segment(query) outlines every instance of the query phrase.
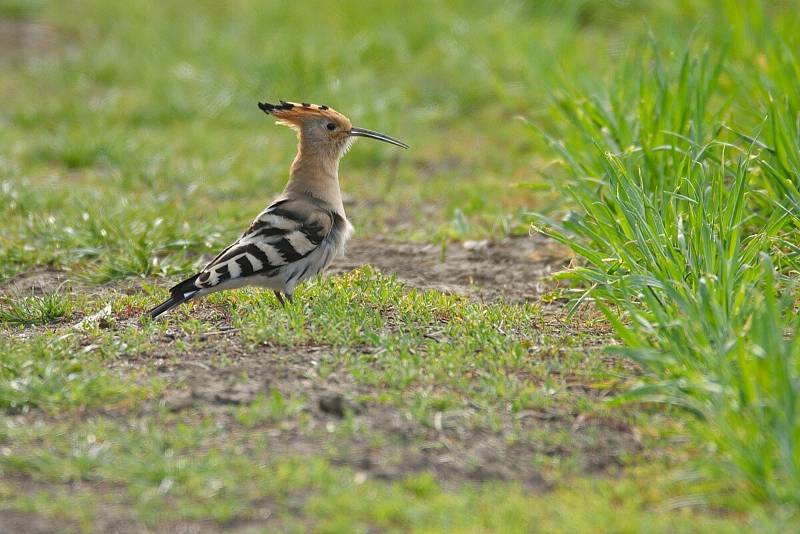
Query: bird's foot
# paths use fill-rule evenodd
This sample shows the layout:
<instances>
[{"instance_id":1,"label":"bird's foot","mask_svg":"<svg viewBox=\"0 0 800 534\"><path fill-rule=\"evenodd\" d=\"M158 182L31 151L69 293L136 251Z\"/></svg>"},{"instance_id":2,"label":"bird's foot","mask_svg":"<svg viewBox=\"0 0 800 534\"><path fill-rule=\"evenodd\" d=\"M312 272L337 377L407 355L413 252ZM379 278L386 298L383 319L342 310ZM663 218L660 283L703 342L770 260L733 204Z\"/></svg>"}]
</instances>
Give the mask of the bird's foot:
<instances>
[{"instance_id":1,"label":"bird's foot","mask_svg":"<svg viewBox=\"0 0 800 534\"><path fill-rule=\"evenodd\" d=\"M286 306L286 302L293 303L293 294L283 294L276 290L274 293L281 306L285 308Z\"/></svg>"}]
</instances>

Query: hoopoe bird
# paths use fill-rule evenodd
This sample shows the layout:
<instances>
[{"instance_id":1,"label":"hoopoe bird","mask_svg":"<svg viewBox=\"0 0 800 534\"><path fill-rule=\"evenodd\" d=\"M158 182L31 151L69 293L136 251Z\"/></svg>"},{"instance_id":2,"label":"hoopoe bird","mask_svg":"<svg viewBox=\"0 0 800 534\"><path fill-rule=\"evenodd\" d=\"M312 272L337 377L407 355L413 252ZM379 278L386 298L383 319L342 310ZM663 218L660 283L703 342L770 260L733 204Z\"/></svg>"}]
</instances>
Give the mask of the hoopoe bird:
<instances>
[{"instance_id":1,"label":"hoopoe bird","mask_svg":"<svg viewBox=\"0 0 800 534\"><path fill-rule=\"evenodd\" d=\"M299 140L297 153L291 166L289 180L282 194L258 215L241 237L224 249L198 273L170 288L171 297L148 312L152 319L187 301L219 291L247 286L256 286L272 289L280 303L284 306L284 297L291 302L295 288L299 283L319 275L343 249L352 232L352 226L345 215L338 177L339 162L357 137L367 137L407 148L406 144L385 134L353 126L348 118L327 106L279 101L281 104L258 103L262 111L277 118L277 123L294 129Z\"/></svg>"}]
</instances>

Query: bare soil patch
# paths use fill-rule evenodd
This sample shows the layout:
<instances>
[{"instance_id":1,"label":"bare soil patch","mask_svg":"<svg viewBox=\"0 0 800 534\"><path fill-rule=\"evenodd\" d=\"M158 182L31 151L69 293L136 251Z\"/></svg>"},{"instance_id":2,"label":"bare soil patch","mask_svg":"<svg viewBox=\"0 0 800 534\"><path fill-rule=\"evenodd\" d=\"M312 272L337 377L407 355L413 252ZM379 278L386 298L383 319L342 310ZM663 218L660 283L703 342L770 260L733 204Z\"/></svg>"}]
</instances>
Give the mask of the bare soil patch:
<instances>
[{"instance_id":1,"label":"bare soil patch","mask_svg":"<svg viewBox=\"0 0 800 534\"><path fill-rule=\"evenodd\" d=\"M337 260L329 271L333 274L345 272L364 264L370 264L388 273L396 274L398 280L412 287L423 289L434 289L446 292L467 295L487 301L504 300L515 302L537 299L552 286L545 281L550 274L564 268L569 262L568 251L556 243L540 236L509 238L500 242L482 241L470 241L445 246L430 244L398 244L385 239L355 240L349 245L344 257Z\"/></svg>"},{"instance_id":2,"label":"bare soil patch","mask_svg":"<svg viewBox=\"0 0 800 534\"><path fill-rule=\"evenodd\" d=\"M58 34L54 27L36 20L24 19L12 19L0 17L0 62L11 60L42 56L54 50L59 44Z\"/></svg>"},{"instance_id":3,"label":"bare soil patch","mask_svg":"<svg viewBox=\"0 0 800 534\"><path fill-rule=\"evenodd\" d=\"M12 277L0 285L0 296L41 296L54 293L62 289L66 289L68 285L72 284L66 273L62 271L50 269L39 269Z\"/></svg>"},{"instance_id":4,"label":"bare soil patch","mask_svg":"<svg viewBox=\"0 0 800 534\"><path fill-rule=\"evenodd\" d=\"M57 520L43 517L30 513L11 510L0 510L0 531L12 533L16 532L30 534L49 534L57 531L64 526Z\"/></svg>"}]
</instances>

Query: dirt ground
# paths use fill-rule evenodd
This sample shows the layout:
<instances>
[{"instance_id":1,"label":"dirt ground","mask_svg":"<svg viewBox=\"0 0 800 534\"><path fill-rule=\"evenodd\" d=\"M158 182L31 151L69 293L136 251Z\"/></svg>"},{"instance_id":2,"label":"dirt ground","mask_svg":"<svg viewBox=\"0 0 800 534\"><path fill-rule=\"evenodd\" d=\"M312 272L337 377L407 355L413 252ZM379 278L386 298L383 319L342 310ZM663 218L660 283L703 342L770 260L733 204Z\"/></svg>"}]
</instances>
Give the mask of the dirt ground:
<instances>
[{"instance_id":1,"label":"dirt ground","mask_svg":"<svg viewBox=\"0 0 800 534\"><path fill-rule=\"evenodd\" d=\"M11 20L0 17L0 64L14 59L25 58L42 57L53 50L59 42L60 35L50 25L28 20Z\"/></svg>"},{"instance_id":2,"label":"dirt ground","mask_svg":"<svg viewBox=\"0 0 800 534\"><path fill-rule=\"evenodd\" d=\"M170 347L183 335L170 331L146 361L126 361L123 366L155 365L160 377L173 384L181 384L160 401L175 411L207 407L248 404L276 388L286 398L299 395L309 399L307 413L312 421L302 430L285 424L273 438L276 449L292 452L320 453L320 437L349 412L362 430L338 445L335 460L378 478L394 479L422 470L431 470L444 484L457 484L466 480L516 480L534 488L546 486L531 462L531 443L518 442L509 444L505 438L515 430L530 426L575 432L574 449L538 451L548 454L582 454L587 472L615 465L619 456L639 446L632 429L619 421L577 420L579 414L559 411L517 413L504 421L505 430L499 432L466 424L479 408L475 407L456 413L443 413L432 427L421 426L396 408L357 400L371 397L376 392L356 382L345 369L336 369L322 380L315 367L329 356L332 348L320 345L288 347L267 343L252 348L222 321L218 331L202 340L202 350L175 358ZM551 289L544 277L564 265L564 251L543 240L513 239L500 243L483 242L449 246L442 262L442 248L434 245L397 244L386 241L354 241L344 258L338 260L328 274L334 276L368 263L396 277L410 287L462 294L485 301L503 300L514 301L534 300ZM563 304L553 304L547 321L563 320ZM599 427L605 438L601 444L592 439L582 443L581 436L593 433ZM387 446L376 450L371 444L377 434ZM224 368L211 363L225 359ZM587 393L578 383L575 392ZM607 336L606 331L596 331L601 338ZM587 392L604 396L607 392Z\"/></svg>"},{"instance_id":3,"label":"dirt ground","mask_svg":"<svg viewBox=\"0 0 800 534\"><path fill-rule=\"evenodd\" d=\"M436 290L470 296L485 301L504 300L514 302L529 300L538 300L541 294L553 288L545 281L549 275L564 268L568 262L567 250L552 241L539 237L520 237L507 239L501 242L479 241L468 241L462 244L451 244L444 248L439 245L399 244L386 240L354 240L343 257L338 259L329 271L333 274L344 272L365 264L370 264L387 273L395 274L398 280L411 287Z\"/></svg>"},{"instance_id":4,"label":"dirt ground","mask_svg":"<svg viewBox=\"0 0 800 534\"><path fill-rule=\"evenodd\" d=\"M304 417L275 424L268 422L238 432L267 432L275 453L324 455L336 464L346 465L370 478L394 480L422 471L431 472L445 487L490 480L514 480L536 491L547 490L548 484L531 460L536 454L579 458L582 473L601 472L620 465L619 457L642 448L636 431L622 419L587 418L566 408L504 414L500 430L474 425L479 406L438 414L430 426L408 418L400 408L368 401L377 392L357 382L345 368L336 368L322 379L315 369L322 360L329 361L332 348L323 345L283 346L267 343L255 346L243 339L214 306L199 306L195 310L205 319L218 322L218 331L201 336L198 350L177 355L173 345L180 340L188 341L188 334L168 330L152 352L112 363L122 372L153 371L168 384L163 397L144 406L142 417L164 406L188 421L210 416L237 429L230 405L245 405L278 389L284 398L305 397ZM367 263L394 275L406 286L457 293L484 301L536 301L553 287L545 278L568 263L564 250L542 239L516 238L497 243L473 242L449 246L444 253L439 245L398 244L385 240L356 240L328 273L335 276ZM79 292L81 284L71 284L65 272L39 271L11 280L0 291L41 294L63 286ZM544 443L524 437L529 430L570 433L570 445ZM564 303L553 302L545 305L545 323L563 324ZM599 328L583 351L597 350L610 334ZM610 393L574 384L576 394L600 397ZM347 418L360 430L344 434L333 432ZM123 328L138 318L118 318L115 328ZM22 517L12 514L3 519L11 525ZM36 521L21 531L38 532ZM137 291L138 282L123 289L127 292Z\"/></svg>"}]
</instances>

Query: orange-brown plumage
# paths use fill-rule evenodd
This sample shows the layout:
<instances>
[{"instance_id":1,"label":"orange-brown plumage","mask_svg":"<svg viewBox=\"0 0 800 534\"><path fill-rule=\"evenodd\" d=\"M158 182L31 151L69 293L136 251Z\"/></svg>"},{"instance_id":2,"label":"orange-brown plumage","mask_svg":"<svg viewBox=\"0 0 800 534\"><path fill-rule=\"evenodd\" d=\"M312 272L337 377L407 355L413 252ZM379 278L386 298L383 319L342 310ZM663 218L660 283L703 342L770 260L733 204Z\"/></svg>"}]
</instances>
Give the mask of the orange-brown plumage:
<instances>
[{"instance_id":1,"label":"orange-brown plumage","mask_svg":"<svg viewBox=\"0 0 800 534\"><path fill-rule=\"evenodd\" d=\"M352 126L351 122L346 116L327 106L307 103L297 103L285 101L280 101L280 104L274 105L267 103L259 103L259 107L265 112L274 116L281 122L288 126L293 127L298 126L306 120L310 118L322 118L334 122L344 133L349 132Z\"/></svg>"}]
</instances>

